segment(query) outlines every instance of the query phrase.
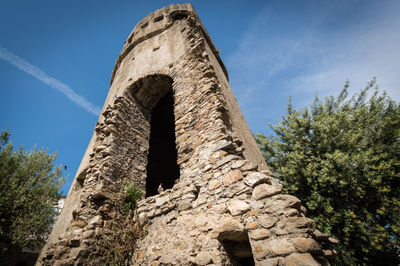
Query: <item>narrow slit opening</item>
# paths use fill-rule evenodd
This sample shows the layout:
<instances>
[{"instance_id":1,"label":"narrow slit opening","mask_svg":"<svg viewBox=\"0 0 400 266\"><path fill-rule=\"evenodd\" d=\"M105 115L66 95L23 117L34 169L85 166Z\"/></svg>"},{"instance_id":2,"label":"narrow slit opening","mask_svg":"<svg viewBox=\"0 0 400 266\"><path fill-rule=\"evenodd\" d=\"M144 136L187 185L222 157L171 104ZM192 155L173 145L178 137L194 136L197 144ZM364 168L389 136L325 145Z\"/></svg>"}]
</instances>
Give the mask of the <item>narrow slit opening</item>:
<instances>
[{"instance_id":1,"label":"narrow slit opening","mask_svg":"<svg viewBox=\"0 0 400 266\"><path fill-rule=\"evenodd\" d=\"M150 136L147 168L146 189L146 195L147 197L159 194L161 184L162 190L172 188L176 180L179 179L179 167L177 164L177 153L175 139L174 99L172 91L170 91L154 106L151 113L150 130Z\"/></svg>"},{"instance_id":2,"label":"narrow slit opening","mask_svg":"<svg viewBox=\"0 0 400 266\"><path fill-rule=\"evenodd\" d=\"M149 23L147 22L145 22L141 27L141 29L143 29L147 27Z\"/></svg>"},{"instance_id":3,"label":"narrow slit opening","mask_svg":"<svg viewBox=\"0 0 400 266\"><path fill-rule=\"evenodd\" d=\"M163 15L156 17L154 20L154 22L158 22L164 19L164 16Z\"/></svg>"},{"instance_id":4,"label":"narrow slit opening","mask_svg":"<svg viewBox=\"0 0 400 266\"><path fill-rule=\"evenodd\" d=\"M174 22L176 20L181 20L185 19L189 16L189 12L182 10L177 10L179 11L175 11L170 14L170 16Z\"/></svg>"}]
</instances>

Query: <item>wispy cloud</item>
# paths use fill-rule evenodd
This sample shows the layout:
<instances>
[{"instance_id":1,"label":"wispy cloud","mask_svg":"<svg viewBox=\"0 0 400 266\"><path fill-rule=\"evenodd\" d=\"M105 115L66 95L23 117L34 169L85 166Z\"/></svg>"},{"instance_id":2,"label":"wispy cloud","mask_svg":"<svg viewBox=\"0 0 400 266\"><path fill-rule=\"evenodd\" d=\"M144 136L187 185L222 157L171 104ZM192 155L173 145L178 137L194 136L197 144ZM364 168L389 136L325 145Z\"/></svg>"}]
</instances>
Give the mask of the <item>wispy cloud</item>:
<instances>
[{"instance_id":1,"label":"wispy cloud","mask_svg":"<svg viewBox=\"0 0 400 266\"><path fill-rule=\"evenodd\" d=\"M398 48L400 45L400 18L396 16L388 16L380 21L374 21L373 25L354 27L351 32L343 33L342 39L338 33L335 39L324 39L322 44L326 52L323 56L317 57L310 65L308 70L287 80L286 86L291 88L291 93L313 93L317 92L323 95L335 93L341 89L345 79L349 79L352 88L355 92L364 87L375 76L378 83L381 88L387 91L390 96L397 100L400 100L400 81L399 70L400 54ZM315 50L319 47L309 46ZM309 56L315 55L310 52Z\"/></svg>"},{"instance_id":2,"label":"wispy cloud","mask_svg":"<svg viewBox=\"0 0 400 266\"><path fill-rule=\"evenodd\" d=\"M344 6L339 2L332 2L329 7L317 1L306 2L306 6L300 9L284 7L268 6L256 17L247 32L243 35L239 45L235 52L228 57L227 63L231 78L231 82L242 107L259 112L261 108L267 109L266 102L276 108L278 102L285 103L289 95L293 96L294 100L303 105L310 103L316 92L319 96L335 94L343 88L346 78L350 80L351 87L355 92L364 87L375 76L380 87L388 92L388 95L397 100L400 100L400 79L399 70L400 54L398 48L400 44L400 19L398 15L400 11L400 3L396 1L375 2L357 1L351 1ZM264 105L256 110L257 105L264 96ZM273 97L274 101L269 100Z\"/></svg>"},{"instance_id":3,"label":"wispy cloud","mask_svg":"<svg viewBox=\"0 0 400 266\"><path fill-rule=\"evenodd\" d=\"M84 109L88 112L96 116L99 116L101 109L97 106L95 106L82 96L78 94L74 91L67 85L45 73L39 68L31 64L25 60L18 56L12 53L5 48L0 46L0 58L9 63L15 66L26 73L32 76L46 84L51 87L59 91L65 95L69 99Z\"/></svg>"}]
</instances>

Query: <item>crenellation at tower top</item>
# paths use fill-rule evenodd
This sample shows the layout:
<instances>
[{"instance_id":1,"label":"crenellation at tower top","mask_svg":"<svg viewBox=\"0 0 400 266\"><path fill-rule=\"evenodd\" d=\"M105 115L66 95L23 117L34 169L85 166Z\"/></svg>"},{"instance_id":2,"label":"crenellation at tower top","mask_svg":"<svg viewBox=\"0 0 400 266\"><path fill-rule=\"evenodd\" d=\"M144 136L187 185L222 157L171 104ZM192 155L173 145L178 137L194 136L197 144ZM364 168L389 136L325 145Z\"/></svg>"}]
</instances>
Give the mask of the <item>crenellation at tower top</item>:
<instances>
[{"instance_id":1,"label":"crenellation at tower top","mask_svg":"<svg viewBox=\"0 0 400 266\"><path fill-rule=\"evenodd\" d=\"M214 44L209 34L196 13L191 4L178 4L176 5L171 5L160 9L153 12L141 20L134 28L125 42L122 51L116 61L116 64L112 73L111 84L112 84L115 74L119 68L120 64L131 51L136 46L140 43L161 33L169 28L176 23L190 16L196 18L196 22L200 28L209 47L219 63L228 80L228 73L224 64L220 58L219 53ZM157 49L156 45L153 49Z\"/></svg>"}]
</instances>

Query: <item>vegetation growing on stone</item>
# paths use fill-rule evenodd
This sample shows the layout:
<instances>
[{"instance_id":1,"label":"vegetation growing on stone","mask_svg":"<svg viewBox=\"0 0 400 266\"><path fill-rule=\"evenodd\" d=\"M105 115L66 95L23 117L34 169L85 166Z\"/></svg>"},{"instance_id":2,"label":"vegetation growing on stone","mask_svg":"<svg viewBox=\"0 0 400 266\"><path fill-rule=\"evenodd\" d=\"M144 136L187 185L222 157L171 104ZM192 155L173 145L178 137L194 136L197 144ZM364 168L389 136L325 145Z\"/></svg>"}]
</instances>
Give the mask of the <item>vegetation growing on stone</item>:
<instances>
[{"instance_id":1,"label":"vegetation growing on stone","mask_svg":"<svg viewBox=\"0 0 400 266\"><path fill-rule=\"evenodd\" d=\"M137 207L137 202L142 198L143 192L134 182L125 186L120 194L114 200L117 211L117 215L113 220L112 232L109 236L106 242L106 246L108 247L108 251L105 257L107 265L130 265L130 261L135 250L136 240L145 235L145 230L139 222L136 209Z\"/></svg>"},{"instance_id":2,"label":"vegetation growing on stone","mask_svg":"<svg viewBox=\"0 0 400 266\"><path fill-rule=\"evenodd\" d=\"M310 216L317 224L318 228L340 240L337 250L339 254L334 258L337 265L395 265L399 264L400 196L400 106L384 93L380 95L374 79L366 88L350 98L348 94L348 82L337 97L330 96L321 101L317 96L310 107L299 110L294 109L289 101L286 114L281 122L272 127L276 135L267 136L256 134L256 139L267 162L288 193L298 196L307 207Z\"/></svg>"},{"instance_id":3,"label":"vegetation growing on stone","mask_svg":"<svg viewBox=\"0 0 400 266\"><path fill-rule=\"evenodd\" d=\"M55 206L60 196L58 191L64 182L60 167L53 166L57 154L48 154L47 150L38 150L24 151L22 146L15 151L12 144L9 140L10 132L7 130L1 132L0 139L0 241L3 246L1 252L17 252L23 247L32 247L41 246L49 234L58 212Z\"/></svg>"},{"instance_id":4,"label":"vegetation growing on stone","mask_svg":"<svg viewBox=\"0 0 400 266\"><path fill-rule=\"evenodd\" d=\"M124 213L128 213L132 214L135 210L137 206L137 203L141 198L143 194L142 190L133 183L130 184L125 186L125 190L123 194L123 209L122 209Z\"/></svg>"}]
</instances>

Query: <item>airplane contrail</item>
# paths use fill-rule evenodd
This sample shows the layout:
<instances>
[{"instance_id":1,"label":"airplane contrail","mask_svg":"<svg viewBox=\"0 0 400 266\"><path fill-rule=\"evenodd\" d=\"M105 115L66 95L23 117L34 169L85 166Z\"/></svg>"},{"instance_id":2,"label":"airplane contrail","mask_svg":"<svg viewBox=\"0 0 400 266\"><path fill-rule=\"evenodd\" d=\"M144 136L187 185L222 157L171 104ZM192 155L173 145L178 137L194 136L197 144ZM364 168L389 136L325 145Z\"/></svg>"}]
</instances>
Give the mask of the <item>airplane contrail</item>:
<instances>
[{"instance_id":1,"label":"airplane contrail","mask_svg":"<svg viewBox=\"0 0 400 266\"><path fill-rule=\"evenodd\" d=\"M39 80L51 87L59 91L65 95L69 99L90 113L94 115L99 116L101 109L97 106L95 106L82 96L73 91L69 86L54 78L44 72L39 68L31 64L25 60L9 51L1 46L0 47L0 58L9 63L15 66L26 73L29 74Z\"/></svg>"}]
</instances>

